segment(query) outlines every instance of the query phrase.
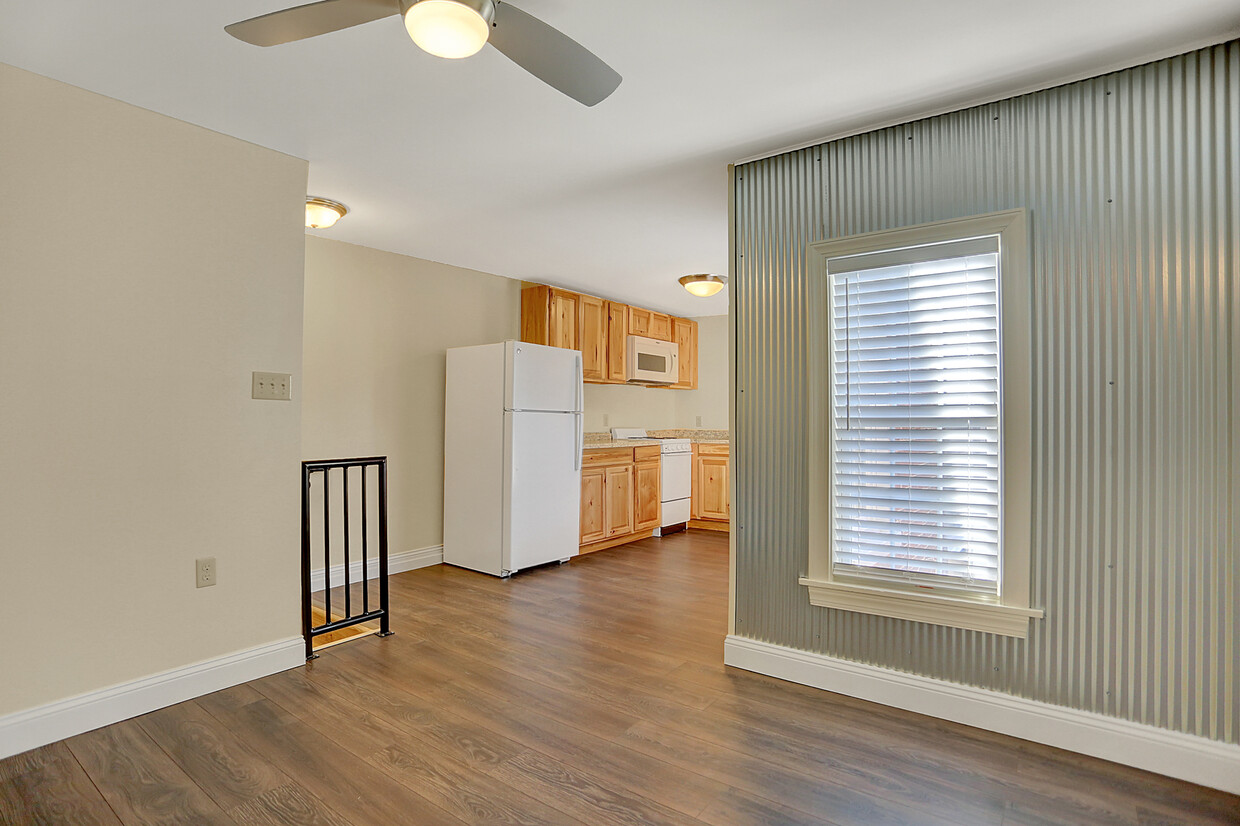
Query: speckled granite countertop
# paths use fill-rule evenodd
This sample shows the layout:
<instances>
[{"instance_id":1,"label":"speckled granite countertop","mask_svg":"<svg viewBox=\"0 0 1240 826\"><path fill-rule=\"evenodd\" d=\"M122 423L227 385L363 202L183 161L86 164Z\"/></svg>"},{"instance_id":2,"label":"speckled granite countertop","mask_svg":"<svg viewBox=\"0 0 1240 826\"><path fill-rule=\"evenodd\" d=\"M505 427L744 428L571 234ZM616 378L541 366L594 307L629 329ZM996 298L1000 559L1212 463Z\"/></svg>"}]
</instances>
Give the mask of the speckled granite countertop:
<instances>
[{"instance_id":1,"label":"speckled granite countertop","mask_svg":"<svg viewBox=\"0 0 1240 826\"><path fill-rule=\"evenodd\" d=\"M609 434L596 434L586 433L583 447L586 450L612 448L619 448L641 446L658 445L659 441L651 439L625 439L615 440L611 438ZM591 436L604 437L592 440Z\"/></svg>"},{"instance_id":2,"label":"speckled granite countertop","mask_svg":"<svg viewBox=\"0 0 1240 826\"><path fill-rule=\"evenodd\" d=\"M697 444L729 444L728 430L669 429L648 431L650 436L666 438L686 438ZM586 432L584 436L584 449L589 450L594 449L617 448L659 444L658 439L612 439L610 432Z\"/></svg>"}]
</instances>

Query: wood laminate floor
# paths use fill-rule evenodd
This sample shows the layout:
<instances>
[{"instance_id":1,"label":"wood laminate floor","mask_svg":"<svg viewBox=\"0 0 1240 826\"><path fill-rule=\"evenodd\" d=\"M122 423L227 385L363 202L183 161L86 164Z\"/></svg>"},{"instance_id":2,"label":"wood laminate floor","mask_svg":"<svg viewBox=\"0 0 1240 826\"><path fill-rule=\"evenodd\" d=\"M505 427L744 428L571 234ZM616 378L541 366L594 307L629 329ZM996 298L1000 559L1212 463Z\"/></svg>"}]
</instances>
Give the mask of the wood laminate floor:
<instances>
[{"instance_id":1,"label":"wood laminate floor","mask_svg":"<svg viewBox=\"0 0 1240 826\"><path fill-rule=\"evenodd\" d=\"M727 536L693 532L637 543L503 581L442 565L392 577L395 636L333 647L308 666L190 701L0 761L0 821L6 824L601 824L1087 824L1240 824L1240 798L1113 764L744 672L721 666L726 620Z\"/></svg>"}]
</instances>

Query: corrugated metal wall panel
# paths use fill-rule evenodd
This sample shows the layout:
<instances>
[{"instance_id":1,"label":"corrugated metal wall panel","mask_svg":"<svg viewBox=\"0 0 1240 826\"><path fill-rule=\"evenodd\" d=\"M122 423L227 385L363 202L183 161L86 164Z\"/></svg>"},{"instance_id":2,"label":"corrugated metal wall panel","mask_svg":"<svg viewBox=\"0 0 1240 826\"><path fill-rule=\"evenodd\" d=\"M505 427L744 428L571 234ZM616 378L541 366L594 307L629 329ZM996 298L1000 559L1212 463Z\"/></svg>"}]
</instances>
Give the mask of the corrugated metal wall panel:
<instances>
[{"instance_id":1,"label":"corrugated metal wall panel","mask_svg":"<svg viewBox=\"0 0 1240 826\"><path fill-rule=\"evenodd\" d=\"M1240 45L1233 42L1107 76L756 161L735 168L733 322L735 326L736 634L1236 743L1240 741L1236 665L1239 660L1240 449L1235 414L1240 408ZM1026 641L814 607L796 580L807 569L807 493L805 249L812 241L1018 207L1031 211L1034 332L1033 603L1047 610Z\"/></svg>"}]
</instances>

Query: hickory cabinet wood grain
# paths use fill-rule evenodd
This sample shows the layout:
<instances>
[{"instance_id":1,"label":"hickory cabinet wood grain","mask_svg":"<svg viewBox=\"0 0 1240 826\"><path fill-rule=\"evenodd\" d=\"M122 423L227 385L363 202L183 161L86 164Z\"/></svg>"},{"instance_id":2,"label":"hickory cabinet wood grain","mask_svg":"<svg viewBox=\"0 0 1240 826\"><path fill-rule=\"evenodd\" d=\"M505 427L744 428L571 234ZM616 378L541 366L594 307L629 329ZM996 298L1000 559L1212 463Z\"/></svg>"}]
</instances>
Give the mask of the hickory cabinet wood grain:
<instances>
[{"instance_id":1,"label":"hickory cabinet wood grain","mask_svg":"<svg viewBox=\"0 0 1240 826\"><path fill-rule=\"evenodd\" d=\"M604 468L605 474L604 486L605 514L605 525L608 538L630 535L633 531L634 519L634 490L633 486L634 470L632 463L621 466L616 466Z\"/></svg>"},{"instance_id":2,"label":"hickory cabinet wood grain","mask_svg":"<svg viewBox=\"0 0 1240 826\"><path fill-rule=\"evenodd\" d=\"M592 296L581 295L579 299L581 308L581 320L579 338L579 346L583 356L583 380L606 381L608 371L607 355L608 339L608 302Z\"/></svg>"},{"instance_id":3,"label":"hickory cabinet wood grain","mask_svg":"<svg viewBox=\"0 0 1240 826\"><path fill-rule=\"evenodd\" d=\"M679 374L677 383L663 386L675 389L694 389L697 385L698 338L696 321L544 285L529 285L522 290L521 303L520 335L522 341L579 350L583 355L583 381L593 384L626 384L627 335L637 335L677 343L679 355Z\"/></svg>"},{"instance_id":4,"label":"hickory cabinet wood grain","mask_svg":"<svg viewBox=\"0 0 1240 826\"><path fill-rule=\"evenodd\" d=\"M610 301L607 304L607 339L606 360L607 368L605 378L608 383L622 383L626 382L627 349L626 345L628 332L627 322L628 316L628 305Z\"/></svg>"},{"instance_id":5,"label":"hickory cabinet wood grain","mask_svg":"<svg viewBox=\"0 0 1240 826\"><path fill-rule=\"evenodd\" d=\"M652 459L648 459L636 462L634 466L635 494L634 532L641 532L659 527L661 519L660 506L660 460L657 456Z\"/></svg>"},{"instance_id":6,"label":"hickory cabinet wood grain","mask_svg":"<svg viewBox=\"0 0 1240 826\"><path fill-rule=\"evenodd\" d=\"M660 522L660 474L658 445L588 450L583 453L580 553L586 553L649 537Z\"/></svg>"},{"instance_id":7,"label":"hickory cabinet wood grain","mask_svg":"<svg viewBox=\"0 0 1240 826\"><path fill-rule=\"evenodd\" d=\"M604 492L605 488L605 467L583 467L581 478L582 485L580 527L580 544L584 545L607 539L604 510L605 506Z\"/></svg>"},{"instance_id":8,"label":"hickory cabinet wood grain","mask_svg":"<svg viewBox=\"0 0 1240 826\"><path fill-rule=\"evenodd\" d=\"M666 341L672 341L672 318L668 315L641 308L630 306L628 314L628 325L630 334Z\"/></svg>"},{"instance_id":9,"label":"hickory cabinet wood grain","mask_svg":"<svg viewBox=\"0 0 1240 826\"><path fill-rule=\"evenodd\" d=\"M690 527L725 531L729 529L730 515L730 468L729 446L725 444L694 444L692 459L691 517Z\"/></svg>"},{"instance_id":10,"label":"hickory cabinet wood grain","mask_svg":"<svg viewBox=\"0 0 1240 826\"><path fill-rule=\"evenodd\" d=\"M678 346L678 365L679 371L678 382L673 385L673 389L695 389L698 384L698 327L697 322L690 319L673 318L673 338Z\"/></svg>"},{"instance_id":11,"label":"hickory cabinet wood grain","mask_svg":"<svg viewBox=\"0 0 1240 826\"><path fill-rule=\"evenodd\" d=\"M580 294L543 285L522 290L521 339L528 342L571 349L580 349L581 298Z\"/></svg>"}]
</instances>

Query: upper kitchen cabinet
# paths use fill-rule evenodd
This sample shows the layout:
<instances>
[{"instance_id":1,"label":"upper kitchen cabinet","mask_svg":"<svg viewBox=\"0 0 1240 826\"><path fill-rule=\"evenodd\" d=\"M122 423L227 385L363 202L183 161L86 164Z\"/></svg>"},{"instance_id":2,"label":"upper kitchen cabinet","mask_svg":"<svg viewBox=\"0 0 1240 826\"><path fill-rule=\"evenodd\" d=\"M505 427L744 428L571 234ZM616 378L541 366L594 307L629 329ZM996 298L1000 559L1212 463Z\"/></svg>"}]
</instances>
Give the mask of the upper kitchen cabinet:
<instances>
[{"instance_id":1,"label":"upper kitchen cabinet","mask_svg":"<svg viewBox=\"0 0 1240 826\"><path fill-rule=\"evenodd\" d=\"M605 381L608 377L608 302L595 297L582 295L579 299L581 310L581 321L579 337L579 348L583 355L583 380L588 381Z\"/></svg>"},{"instance_id":2,"label":"upper kitchen cabinet","mask_svg":"<svg viewBox=\"0 0 1240 826\"><path fill-rule=\"evenodd\" d=\"M626 360L628 335L637 335L678 344L679 358L677 383L663 386L678 389L692 389L697 387L697 324L694 320L676 318L666 314L544 285L529 285L522 289L520 331L522 341L582 351L583 381L595 384L623 384L627 382Z\"/></svg>"},{"instance_id":3,"label":"upper kitchen cabinet","mask_svg":"<svg viewBox=\"0 0 1240 826\"><path fill-rule=\"evenodd\" d=\"M606 358L607 369L605 378L610 383L623 383L627 380L626 369L627 348L626 343L628 332L628 306L621 303L608 301L607 305L608 313L607 349Z\"/></svg>"},{"instance_id":4,"label":"upper kitchen cabinet","mask_svg":"<svg viewBox=\"0 0 1240 826\"><path fill-rule=\"evenodd\" d=\"M521 339L528 342L570 349L580 349L581 307L581 295L547 286L539 285L522 290L521 313Z\"/></svg>"},{"instance_id":5,"label":"upper kitchen cabinet","mask_svg":"<svg viewBox=\"0 0 1240 826\"><path fill-rule=\"evenodd\" d=\"M690 319L672 318L674 340L678 345L678 358L679 380L672 388L676 389L696 389L698 382L698 323Z\"/></svg>"},{"instance_id":6,"label":"upper kitchen cabinet","mask_svg":"<svg viewBox=\"0 0 1240 826\"><path fill-rule=\"evenodd\" d=\"M628 310L628 334L636 335L664 341L673 341L672 334L672 319L668 315L636 307L630 306Z\"/></svg>"}]
</instances>

